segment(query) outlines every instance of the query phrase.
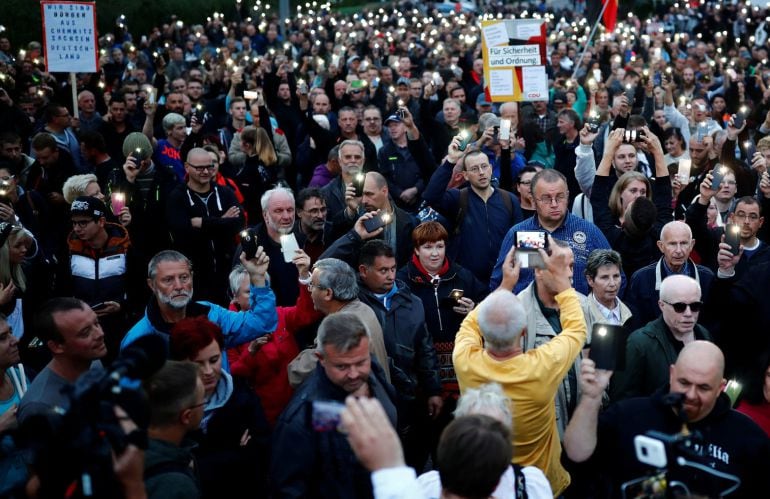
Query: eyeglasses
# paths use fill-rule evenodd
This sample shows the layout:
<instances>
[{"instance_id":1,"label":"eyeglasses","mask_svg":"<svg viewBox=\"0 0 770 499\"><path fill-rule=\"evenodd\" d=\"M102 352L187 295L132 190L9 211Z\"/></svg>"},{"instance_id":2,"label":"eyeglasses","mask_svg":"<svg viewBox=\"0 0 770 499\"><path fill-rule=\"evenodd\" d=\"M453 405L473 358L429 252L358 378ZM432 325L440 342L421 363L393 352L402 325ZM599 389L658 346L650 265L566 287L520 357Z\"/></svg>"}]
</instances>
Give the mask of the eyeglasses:
<instances>
[{"instance_id":1,"label":"eyeglasses","mask_svg":"<svg viewBox=\"0 0 770 499\"><path fill-rule=\"evenodd\" d=\"M751 221L751 222L755 222L759 220L760 216L755 213L748 214L742 213L736 213L733 215L735 220L742 221L747 219Z\"/></svg>"},{"instance_id":2,"label":"eyeglasses","mask_svg":"<svg viewBox=\"0 0 770 499\"><path fill-rule=\"evenodd\" d=\"M489 163L485 163L479 165L468 168L466 168L466 171L471 173L476 174L483 170L491 169L492 168L490 164Z\"/></svg>"},{"instance_id":3,"label":"eyeglasses","mask_svg":"<svg viewBox=\"0 0 770 499\"><path fill-rule=\"evenodd\" d=\"M89 224L95 220L72 220L72 225L73 227L84 228Z\"/></svg>"},{"instance_id":4,"label":"eyeglasses","mask_svg":"<svg viewBox=\"0 0 770 499\"><path fill-rule=\"evenodd\" d=\"M690 303L676 302L678 303L671 303L666 301L662 301L673 308L676 313L684 313L687 308L690 308L691 312L696 313L700 311L703 305L702 301L697 301Z\"/></svg>"},{"instance_id":5,"label":"eyeglasses","mask_svg":"<svg viewBox=\"0 0 770 499\"><path fill-rule=\"evenodd\" d=\"M518 181L519 185L529 185L531 184L531 180L526 180L528 181Z\"/></svg>"},{"instance_id":6,"label":"eyeglasses","mask_svg":"<svg viewBox=\"0 0 770 499\"><path fill-rule=\"evenodd\" d=\"M324 286L323 286L309 282L307 285L308 291L311 292L312 292L314 288L320 290L327 289L329 289Z\"/></svg>"},{"instance_id":7,"label":"eyeglasses","mask_svg":"<svg viewBox=\"0 0 770 499\"><path fill-rule=\"evenodd\" d=\"M543 196L539 198L535 198L537 202L538 202L544 205L561 204L567 200L567 194L562 193L554 197L547 196Z\"/></svg>"},{"instance_id":8,"label":"eyeglasses","mask_svg":"<svg viewBox=\"0 0 770 499\"><path fill-rule=\"evenodd\" d=\"M187 165L198 172L201 172L205 170L213 170L215 169L217 165L213 163L212 163L208 165L196 165L190 164L188 163Z\"/></svg>"},{"instance_id":9,"label":"eyeglasses","mask_svg":"<svg viewBox=\"0 0 770 499\"><path fill-rule=\"evenodd\" d=\"M723 179L722 184L723 184L727 185L732 186L736 185L738 183L735 181L724 181Z\"/></svg>"}]
</instances>

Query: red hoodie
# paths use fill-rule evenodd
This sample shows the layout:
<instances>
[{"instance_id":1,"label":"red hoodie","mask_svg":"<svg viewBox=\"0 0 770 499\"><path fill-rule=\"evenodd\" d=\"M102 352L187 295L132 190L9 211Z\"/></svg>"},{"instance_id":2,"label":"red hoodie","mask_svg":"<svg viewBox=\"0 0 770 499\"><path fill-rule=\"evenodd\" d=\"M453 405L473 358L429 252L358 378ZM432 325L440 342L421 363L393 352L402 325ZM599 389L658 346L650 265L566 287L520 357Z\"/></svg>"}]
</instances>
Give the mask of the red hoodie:
<instances>
[{"instance_id":1,"label":"red hoodie","mask_svg":"<svg viewBox=\"0 0 770 499\"><path fill-rule=\"evenodd\" d=\"M307 286L300 286L299 297L294 307L277 307L278 324L269 341L254 354L249 353L248 343L226 350L231 369L231 374L248 378L254 386L254 390L259 396L268 422L273 426L294 393L288 381L287 365L300 353L293 334L299 329L308 326L321 319L324 315L315 310ZM229 309L237 310L232 303Z\"/></svg>"}]
</instances>

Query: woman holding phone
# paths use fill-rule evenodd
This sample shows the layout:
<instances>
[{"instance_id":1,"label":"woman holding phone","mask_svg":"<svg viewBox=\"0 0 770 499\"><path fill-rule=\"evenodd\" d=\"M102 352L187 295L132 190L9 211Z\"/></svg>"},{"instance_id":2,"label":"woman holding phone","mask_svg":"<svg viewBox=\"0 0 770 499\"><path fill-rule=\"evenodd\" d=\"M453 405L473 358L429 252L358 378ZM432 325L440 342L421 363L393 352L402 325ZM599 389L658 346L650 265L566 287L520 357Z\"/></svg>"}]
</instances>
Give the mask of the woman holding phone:
<instances>
[{"instance_id":1,"label":"woman holding phone","mask_svg":"<svg viewBox=\"0 0 770 499\"><path fill-rule=\"evenodd\" d=\"M410 262L398 271L397 278L405 282L413 293L421 299L424 308L426 325L432 337L438 360L444 406L437 420L431 427L435 432L431 437L434 447L442 430L449 422L459 394L459 388L452 363L452 353L454 346L454 338L464 318L487 293L486 287L468 270L449 260L446 256L448 233L440 223L432 221L419 224L412 232L414 251Z\"/></svg>"}]
</instances>

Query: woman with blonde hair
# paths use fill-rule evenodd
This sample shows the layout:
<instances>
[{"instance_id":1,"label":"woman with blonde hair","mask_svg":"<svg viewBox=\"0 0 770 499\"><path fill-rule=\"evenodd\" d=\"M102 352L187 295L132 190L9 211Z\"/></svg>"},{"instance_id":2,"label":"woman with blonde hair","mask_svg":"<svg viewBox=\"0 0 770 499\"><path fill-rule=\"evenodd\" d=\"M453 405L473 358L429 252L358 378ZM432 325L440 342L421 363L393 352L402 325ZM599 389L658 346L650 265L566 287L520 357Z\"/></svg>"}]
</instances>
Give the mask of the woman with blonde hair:
<instances>
[{"instance_id":1,"label":"woman with blonde hair","mask_svg":"<svg viewBox=\"0 0 770 499\"><path fill-rule=\"evenodd\" d=\"M262 127L247 126L242 131L240 135L242 151L247 155L244 164L236 173L234 179L239 186L245 198L246 210L253 220L261 220L261 207L259 201L264 193L275 185L281 176L281 171L278 165L278 158L274 147L266 131Z\"/></svg>"},{"instance_id":2,"label":"woman with blonde hair","mask_svg":"<svg viewBox=\"0 0 770 499\"><path fill-rule=\"evenodd\" d=\"M672 199L672 187L660 140L646 126L632 130L617 129L612 131L608 137L604 155L597 170L590 196L594 224L603 232L611 247L623 255L623 270L628 278L637 270L656 260L661 256L657 244L663 225L673 220ZM652 159L650 167L654 166L655 176L652 180L643 173L636 171L639 153ZM616 153L626 156L617 165Z\"/></svg>"},{"instance_id":3,"label":"woman with blonde hair","mask_svg":"<svg viewBox=\"0 0 770 499\"><path fill-rule=\"evenodd\" d=\"M69 177L65 182L62 188L63 196L66 202L71 205L74 200L81 196L90 196L98 199L108 205L113 211L113 217L107 217L109 222L118 222L124 226L128 226L132 218L129 208L125 204L125 200L122 206L116 206L118 213L114 213L114 209L111 202L107 202L102 192L95 174L81 174Z\"/></svg>"},{"instance_id":4,"label":"woman with blonde hair","mask_svg":"<svg viewBox=\"0 0 770 499\"><path fill-rule=\"evenodd\" d=\"M27 293L27 281L23 266L28 257L34 257L37 250L36 242L31 232L20 225L16 225L1 221L0 226L0 312L6 316L14 335L19 338L24 334L23 306L22 297Z\"/></svg>"}]
</instances>

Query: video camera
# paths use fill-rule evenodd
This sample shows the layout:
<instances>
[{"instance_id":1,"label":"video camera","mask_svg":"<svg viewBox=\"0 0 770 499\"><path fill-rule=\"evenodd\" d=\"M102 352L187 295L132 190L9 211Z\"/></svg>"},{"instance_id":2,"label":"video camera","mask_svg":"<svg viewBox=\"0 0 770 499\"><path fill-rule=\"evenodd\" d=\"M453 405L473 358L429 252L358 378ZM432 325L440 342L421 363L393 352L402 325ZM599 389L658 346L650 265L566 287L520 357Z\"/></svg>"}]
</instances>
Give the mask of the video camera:
<instances>
[{"instance_id":1,"label":"video camera","mask_svg":"<svg viewBox=\"0 0 770 499\"><path fill-rule=\"evenodd\" d=\"M623 498L646 499L659 499L683 496L688 498L694 494L702 494L707 497L728 495L737 489L742 482L738 477L716 470L703 463L708 445L698 431L692 432L688 429L686 413L682 409L685 394L673 393L663 396L663 403L673 408L682 421L682 428L679 433L669 434L653 430L648 431L643 435L638 435L633 439L637 461L656 469L650 474L624 483L621 488ZM719 482L732 484L726 488Z\"/></svg>"},{"instance_id":2,"label":"video camera","mask_svg":"<svg viewBox=\"0 0 770 499\"><path fill-rule=\"evenodd\" d=\"M80 376L74 385L65 390L71 404L65 412L30 416L14 434L15 450L0 456L0 469L23 462L30 466L39 479L41 486L39 497L106 498L123 497L123 491L113 472L113 455L120 455L130 443L146 449L147 441L146 433L135 431L126 436L113 410L118 404L141 429L146 429L149 421L149 410L141 386L141 380L146 379L163 366L167 355L165 342L158 335L148 335L139 339L129 347L106 369L92 369ZM0 487L0 497L17 497L18 491L23 491L29 477L26 473L17 473Z\"/></svg>"}]
</instances>

